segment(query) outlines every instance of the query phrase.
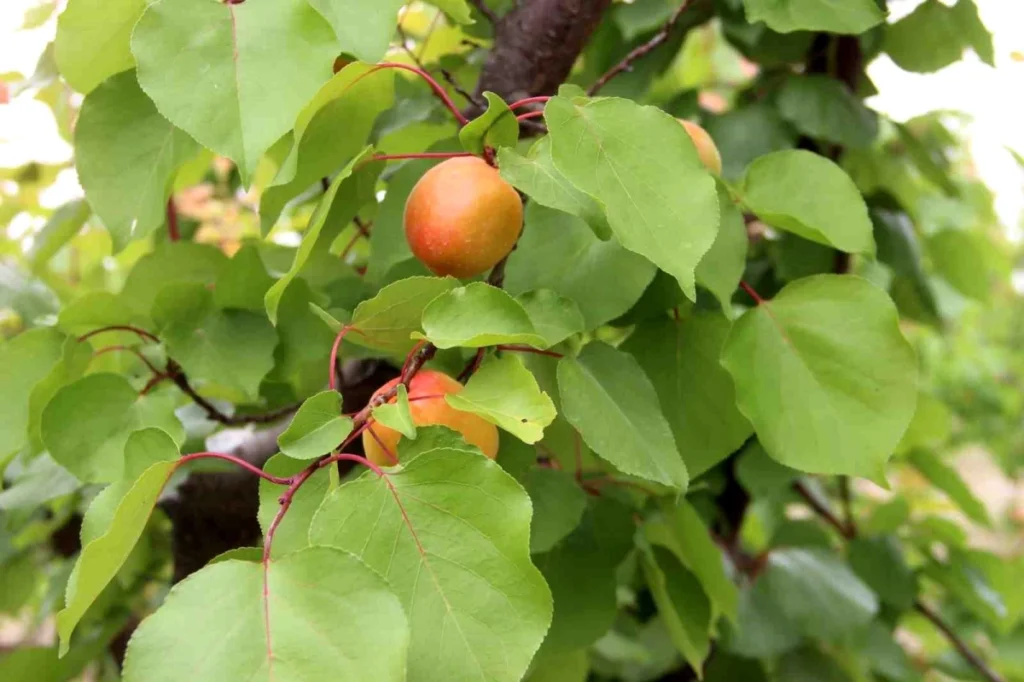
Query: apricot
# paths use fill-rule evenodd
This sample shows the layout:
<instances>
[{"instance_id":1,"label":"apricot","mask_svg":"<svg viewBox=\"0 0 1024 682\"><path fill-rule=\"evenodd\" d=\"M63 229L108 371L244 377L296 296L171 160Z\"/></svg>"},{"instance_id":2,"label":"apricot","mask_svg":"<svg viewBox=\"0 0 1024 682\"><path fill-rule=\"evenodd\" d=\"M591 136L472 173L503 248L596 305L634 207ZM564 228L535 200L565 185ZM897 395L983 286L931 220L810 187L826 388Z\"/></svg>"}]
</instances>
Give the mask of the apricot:
<instances>
[{"instance_id":1,"label":"apricot","mask_svg":"<svg viewBox=\"0 0 1024 682\"><path fill-rule=\"evenodd\" d=\"M709 171L716 175L720 175L722 170L722 160L718 149L708 132L698 124L682 119L677 119L688 133L696 148L701 161Z\"/></svg>"},{"instance_id":2,"label":"apricot","mask_svg":"<svg viewBox=\"0 0 1024 682\"><path fill-rule=\"evenodd\" d=\"M443 396L460 392L464 388L461 383L444 373L430 370L422 370L414 376L409 385L410 411L414 423L418 426L442 425L460 433L466 442L479 448L487 457L494 459L497 455L499 439L497 428L482 418L472 413L456 410L447 403ZM400 433L388 427L375 423L372 427L374 433L365 430L361 438L367 458L378 465L387 466L395 464L388 452L396 456ZM380 387L373 397L386 393L397 385L400 380L396 378ZM424 396L432 396L419 400L412 400Z\"/></svg>"},{"instance_id":3,"label":"apricot","mask_svg":"<svg viewBox=\"0 0 1024 682\"><path fill-rule=\"evenodd\" d=\"M415 185L406 202L404 217L405 233L412 252L427 268L437 275L467 278L481 274L494 266L512 250L522 229L523 213L522 200L514 188L500 176L497 170L478 157L457 157L443 162L425 173Z\"/></svg>"}]
</instances>

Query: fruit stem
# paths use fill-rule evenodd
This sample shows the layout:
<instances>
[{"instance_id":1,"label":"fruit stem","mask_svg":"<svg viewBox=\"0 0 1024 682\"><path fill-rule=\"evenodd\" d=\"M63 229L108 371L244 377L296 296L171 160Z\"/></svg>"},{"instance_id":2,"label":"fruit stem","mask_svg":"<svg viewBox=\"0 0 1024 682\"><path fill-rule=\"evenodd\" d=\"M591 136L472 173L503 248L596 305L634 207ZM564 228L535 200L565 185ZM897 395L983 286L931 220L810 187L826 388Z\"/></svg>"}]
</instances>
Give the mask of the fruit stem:
<instances>
[{"instance_id":1,"label":"fruit stem","mask_svg":"<svg viewBox=\"0 0 1024 682\"><path fill-rule=\"evenodd\" d=\"M532 119L537 118L544 116L544 111L531 111L526 113L518 115L516 118L517 121L521 122Z\"/></svg>"},{"instance_id":2,"label":"fruit stem","mask_svg":"<svg viewBox=\"0 0 1024 682\"><path fill-rule=\"evenodd\" d=\"M431 76L425 71L417 67L399 63L391 62L384 62L377 65L370 73L383 69L390 68L404 70L414 73L424 79L453 115L462 127L470 122L461 112L448 95L442 86Z\"/></svg>"},{"instance_id":3,"label":"fruit stem","mask_svg":"<svg viewBox=\"0 0 1024 682\"><path fill-rule=\"evenodd\" d=\"M337 390L337 360L340 347L342 341L349 331L354 331L362 335L362 331L350 325L346 325L340 330L333 343L330 355L329 366L329 386L330 390Z\"/></svg>"}]
</instances>

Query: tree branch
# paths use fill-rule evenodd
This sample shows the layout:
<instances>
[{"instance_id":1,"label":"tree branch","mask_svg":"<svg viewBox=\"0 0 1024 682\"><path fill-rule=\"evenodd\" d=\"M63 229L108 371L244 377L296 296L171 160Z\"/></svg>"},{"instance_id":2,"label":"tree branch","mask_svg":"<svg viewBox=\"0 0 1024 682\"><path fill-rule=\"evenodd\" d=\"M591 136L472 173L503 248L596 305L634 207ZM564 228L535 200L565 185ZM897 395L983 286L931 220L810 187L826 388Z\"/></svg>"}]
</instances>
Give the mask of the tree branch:
<instances>
[{"instance_id":1,"label":"tree branch","mask_svg":"<svg viewBox=\"0 0 1024 682\"><path fill-rule=\"evenodd\" d=\"M1006 682L956 633L952 629L932 607L917 599L914 603L914 608L933 624L958 651L968 663L978 671L987 682ZM825 502L819 499L801 482L797 482L793 486L794 491L801 496L811 509L821 518L836 529L847 540L854 539L856 533L854 529L843 523Z\"/></svg>"},{"instance_id":2,"label":"tree branch","mask_svg":"<svg viewBox=\"0 0 1024 682\"><path fill-rule=\"evenodd\" d=\"M683 0L680 5L671 15L659 31L648 41L629 52L621 61L606 72L588 89L587 94L591 96L595 95L611 80L621 73L631 69L633 63L643 57L668 40L671 33L685 11L693 4L694 0Z\"/></svg>"}]
</instances>

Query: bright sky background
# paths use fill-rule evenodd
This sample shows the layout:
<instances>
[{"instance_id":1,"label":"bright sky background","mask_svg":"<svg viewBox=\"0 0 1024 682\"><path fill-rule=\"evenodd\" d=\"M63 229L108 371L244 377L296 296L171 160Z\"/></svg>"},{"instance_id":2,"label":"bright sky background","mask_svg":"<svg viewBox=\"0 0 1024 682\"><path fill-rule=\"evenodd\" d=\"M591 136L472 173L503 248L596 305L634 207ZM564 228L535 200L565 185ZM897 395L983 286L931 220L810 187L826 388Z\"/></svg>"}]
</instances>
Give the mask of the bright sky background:
<instances>
[{"instance_id":1,"label":"bright sky background","mask_svg":"<svg viewBox=\"0 0 1024 682\"><path fill-rule=\"evenodd\" d=\"M1010 238L1018 242L1024 239L1024 173L1005 149L1009 146L1024 155L1024 0L975 0L985 25L993 32L996 51L996 68L988 67L969 52L964 60L935 74L922 75L903 72L886 57L878 58L868 69L881 94L869 100L871 106L901 122L925 112L943 109L961 110L972 117L966 131L981 178L996 192L998 212ZM0 108L0 167L18 166L30 160L57 162L70 158L71 147L59 137L54 119L46 106L26 96ZM55 21L32 31L16 31L26 10L34 6L39 0L0 0L0 73L15 72L30 75L42 50L55 33ZM43 201L54 207L81 193L72 171L67 172ZM891 1L893 18L904 16L924 0Z\"/></svg>"}]
</instances>

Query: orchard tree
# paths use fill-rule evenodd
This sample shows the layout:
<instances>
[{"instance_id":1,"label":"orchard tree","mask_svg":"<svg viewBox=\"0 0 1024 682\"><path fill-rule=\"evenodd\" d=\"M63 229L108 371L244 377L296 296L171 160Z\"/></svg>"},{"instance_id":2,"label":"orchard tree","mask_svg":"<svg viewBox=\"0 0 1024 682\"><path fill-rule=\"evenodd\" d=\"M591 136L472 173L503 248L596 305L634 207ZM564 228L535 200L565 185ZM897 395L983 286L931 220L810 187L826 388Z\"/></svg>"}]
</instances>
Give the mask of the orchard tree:
<instances>
[{"instance_id":1,"label":"orchard tree","mask_svg":"<svg viewBox=\"0 0 1024 682\"><path fill-rule=\"evenodd\" d=\"M906 71L933 72L970 54L992 64L994 47L972 0L928 0L893 21L884 0L73 0L43 3L26 16L26 27L56 24L55 38L30 79L5 77L4 99L48 105L75 152L71 163L28 159L3 172L0 380L0 611L57 634L0 653L0 679L228 682L560 682L706 679L711 682L909 682L923 680L1024 680L1024 562L1009 542L980 544L977 536L1012 537L1015 519L992 513L951 463L965 444L981 444L1009 476L1022 465L1023 307L1008 285L1012 255L949 112L896 123L869 108L868 64L885 54ZM72 164L85 196L49 209L45 195L64 187Z\"/></svg>"}]
</instances>

